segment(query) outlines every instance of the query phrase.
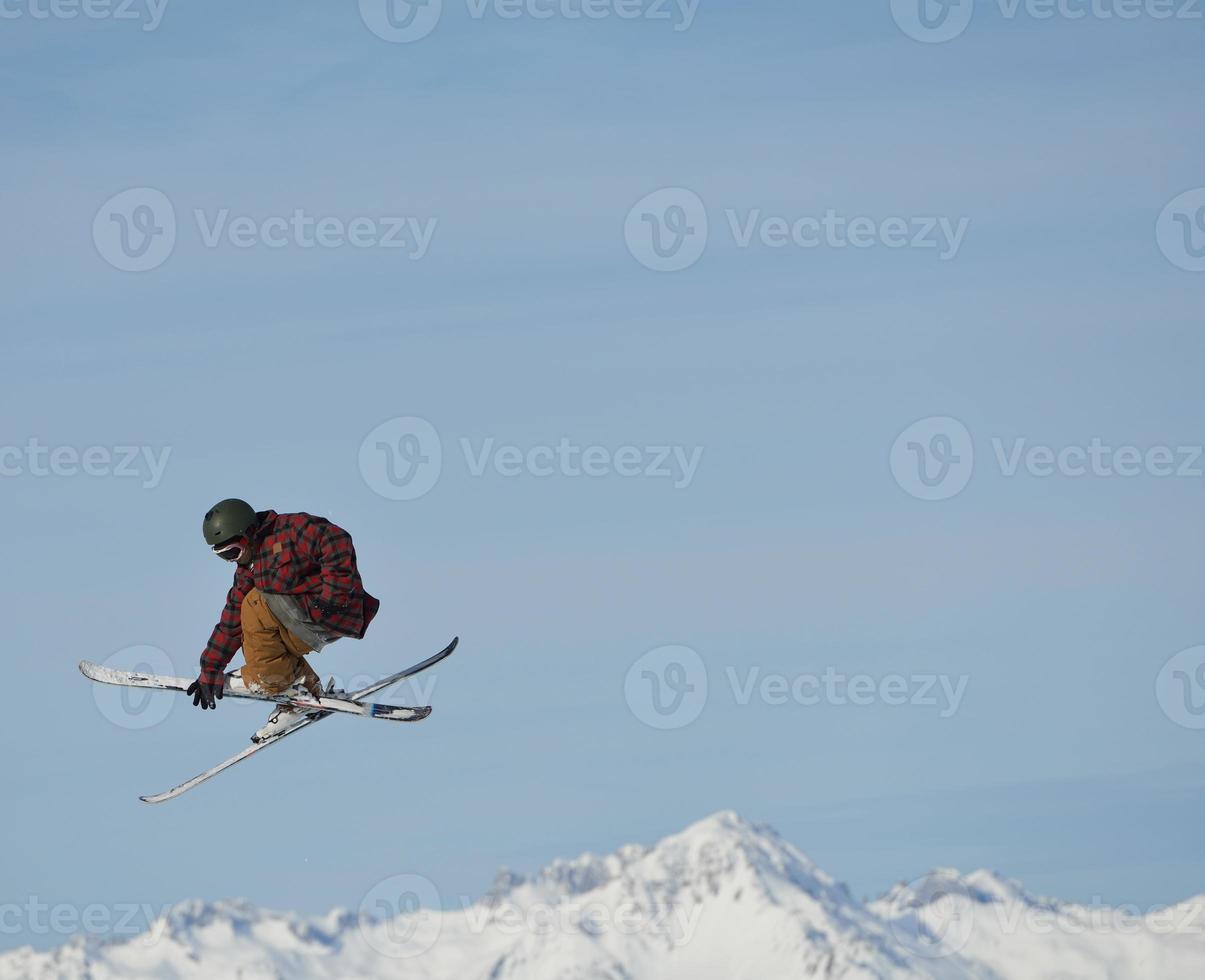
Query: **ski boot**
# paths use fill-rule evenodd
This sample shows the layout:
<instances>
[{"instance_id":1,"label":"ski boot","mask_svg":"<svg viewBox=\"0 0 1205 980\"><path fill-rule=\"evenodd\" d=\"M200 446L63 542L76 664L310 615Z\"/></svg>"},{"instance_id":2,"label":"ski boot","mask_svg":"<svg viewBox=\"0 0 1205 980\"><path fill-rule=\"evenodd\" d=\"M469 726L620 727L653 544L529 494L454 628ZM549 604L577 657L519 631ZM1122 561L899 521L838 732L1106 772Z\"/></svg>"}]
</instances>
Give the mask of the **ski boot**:
<instances>
[{"instance_id":1,"label":"ski boot","mask_svg":"<svg viewBox=\"0 0 1205 980\"><path fill-rule=\"evenodd\" d=\"M273 711L264 725L251 736L251 741L257 744L267 741L288 731L314 712L313 711L280 704ZM317 693L300 684L295 684L282 692L282 696L314 698L321 699L322 694L337 694L332 677L324 691Z\"/></svg>"}]
</instances>

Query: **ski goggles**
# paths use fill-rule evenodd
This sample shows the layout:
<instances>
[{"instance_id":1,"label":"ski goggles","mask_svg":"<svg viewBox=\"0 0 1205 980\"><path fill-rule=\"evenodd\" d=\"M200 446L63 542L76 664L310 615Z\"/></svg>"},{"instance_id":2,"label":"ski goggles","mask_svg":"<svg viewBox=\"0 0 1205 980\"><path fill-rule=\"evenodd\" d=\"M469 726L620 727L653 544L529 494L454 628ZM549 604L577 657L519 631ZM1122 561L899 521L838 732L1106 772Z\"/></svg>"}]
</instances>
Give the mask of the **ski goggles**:
<instances>
[{"instance_id":1,"label":"ski goggles","mask_svg":"<svg viewBox=\"0 0 1205 980\"><path fill-rule=\"evenodd\" d=\"M239 536L217 544L212 547L212 551L219 557L228 562L236 562L242 559L250 547L250 543L246 535Z\"/></svg>"}]
</instances>

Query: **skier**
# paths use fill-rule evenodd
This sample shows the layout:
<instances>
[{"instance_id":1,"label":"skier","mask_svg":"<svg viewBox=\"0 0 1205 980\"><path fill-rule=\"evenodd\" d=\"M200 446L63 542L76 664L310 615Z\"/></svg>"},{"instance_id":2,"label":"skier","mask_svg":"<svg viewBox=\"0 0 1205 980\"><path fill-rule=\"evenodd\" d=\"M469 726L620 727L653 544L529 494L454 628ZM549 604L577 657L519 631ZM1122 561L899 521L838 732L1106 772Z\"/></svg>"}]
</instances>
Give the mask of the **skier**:
<instances>
[{"instance_id":1,"label":"skier","mask_svg":"<svg viewBox=\"0 0 1205 980\"><path fill-rule=\"evenodd\" d=\"M305 514L279 514L272 510L257 512L243 499L225 499L204 514L203 535L214 553L237 566L223 612L201 657L200 674L187 690L195 706L211 710L223 696L224 671L241 645L246 659L240 675L249 688L267 694L308 694L321 697L321 680L304 657L343 637L362 638L380 603L363 589L350 534L325 519ZM259 740L301 718L301 710L279 707L253 739Z\"/></svg>"}]
</instances>

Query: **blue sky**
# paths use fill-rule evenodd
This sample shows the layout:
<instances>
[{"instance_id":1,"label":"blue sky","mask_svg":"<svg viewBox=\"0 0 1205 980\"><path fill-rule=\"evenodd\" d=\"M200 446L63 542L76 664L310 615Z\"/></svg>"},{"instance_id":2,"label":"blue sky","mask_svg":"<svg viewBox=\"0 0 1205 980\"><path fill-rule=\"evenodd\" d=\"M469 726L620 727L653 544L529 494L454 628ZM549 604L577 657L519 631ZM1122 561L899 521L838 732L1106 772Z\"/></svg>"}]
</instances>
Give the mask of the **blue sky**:
<instances>
[{"instance_id":1,"label":"blue sky","mask_svg":"<svg viewBox=\"0 0 1205 980\"><path fill-rule=\"evenodd\" d=\"M943 44L918 43L897 26L889 4L700 3L692 22L476 17L450 0L429 37L395 44L373 35L354 5L167 6L154 31L136 22L34 17L28 0L0 25L4 417L6 545L5 793L0 903L153 903L232 896L313 913L356 903L381 878L405 872L428 876L448 901L484 890L494 870L658 836L722 807L771 824L860 894L942 865L995 868L1044 893L1149 906L1204 892L1202 738L1155 689L1172 655L1203 642L1200 462L1182 476L1006 475L993 446L1188 448L1205 442L1199 395L1205 274L1176 266L1155 232L1169 201L1205 186L1200 19L1039 19L980 2L967 32ZM365 642L332 646L314 664L324 675L387 674L462 635L462 650L438 672L431 720L403 730L335 719L162 808L137 803L239 749L264 713L238 702L203 716L178 698L150 730L115 725L75 666L145 644L188 675L220 610L229 571L203 550L200 515L226 495L328 516L354 533L366 585L384 604ZM927 704L741 703L728 677L821 675L828 667L850 675L967 678L952 715ZM755 213L787 223L828 212L919 229L929 218L968 222L955 255L928 248L741 247L730 229ZM297 212L342 223L411 217L433 231L421 258L404 248L205 243L220 213L258 227ZM914 421L957 418L973 439L974 475L949 500L921 501L892 476L892 444ZM362 441L379 425L404 416L425 419L439 436L444 465L431 491L412 501L383 497L359 464ZM624 241L635 204L664 187L690 191L704 207L709 234L699 261L675 272L650 271ZM666 731L645 724L624 693L629 669L647 652L672 643L697 652L709 689L698 718ZM160 191L176 215L176 244L161 265L139 273L114 267L108 202L133 187ZM475 473L462 447L555 447L561 440L610 453L604 476ZM35 473L24 452L31 439L48 448L168 451L161 477ZM633 446L646 470L658 446L702 451L690 480L619 474L613 454ZM0 947L56 939L28 932L0 934Z\"/></svg>"}]
</instances>

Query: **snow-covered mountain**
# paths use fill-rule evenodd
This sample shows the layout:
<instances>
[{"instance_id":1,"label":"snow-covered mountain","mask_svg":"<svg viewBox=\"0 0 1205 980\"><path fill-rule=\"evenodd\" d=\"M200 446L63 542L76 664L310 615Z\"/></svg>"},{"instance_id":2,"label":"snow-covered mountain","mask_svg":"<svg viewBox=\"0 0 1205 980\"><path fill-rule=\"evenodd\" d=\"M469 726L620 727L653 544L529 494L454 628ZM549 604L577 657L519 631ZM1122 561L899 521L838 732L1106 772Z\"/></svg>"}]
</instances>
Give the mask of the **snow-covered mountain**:
<instances>
[{"instance_id":1,"label":"snow-covered mountain","mask_svg":"<svg viewBox=\"0 0 1205 980\"><path fill-rule=\"evenodd\" d=\"M649 847L630 845L609 856L557 861L530 878L504 871L484 898L440 912L409 903L426 898L430 883L409 876L385 882L366 897L359 913L336 911L318 920L261 910L245 902L182 903L154 922L147 934L119 940L75 939L48 953L22 949L0 956L0 980L133 980L137 978L228 978L476 980L779 980L795 977L895 980L905 978L1005 980L1199 980L1205 977L1205 896L1145 916L1036 898L990 872L937 871L864 904L772 831L725 811ZM409 895L399 914L372 915L379 910L396 910L400 893Z\"/></svg>"}]
</instances>

